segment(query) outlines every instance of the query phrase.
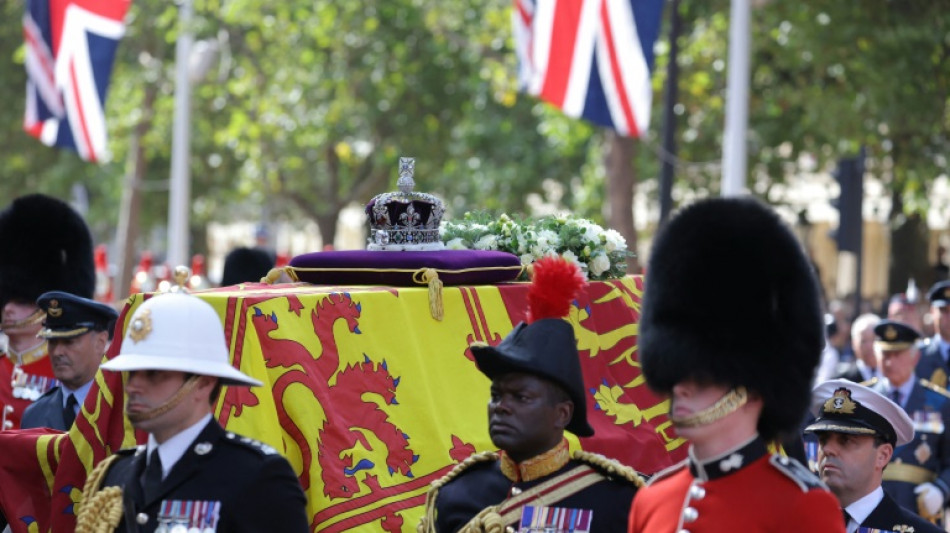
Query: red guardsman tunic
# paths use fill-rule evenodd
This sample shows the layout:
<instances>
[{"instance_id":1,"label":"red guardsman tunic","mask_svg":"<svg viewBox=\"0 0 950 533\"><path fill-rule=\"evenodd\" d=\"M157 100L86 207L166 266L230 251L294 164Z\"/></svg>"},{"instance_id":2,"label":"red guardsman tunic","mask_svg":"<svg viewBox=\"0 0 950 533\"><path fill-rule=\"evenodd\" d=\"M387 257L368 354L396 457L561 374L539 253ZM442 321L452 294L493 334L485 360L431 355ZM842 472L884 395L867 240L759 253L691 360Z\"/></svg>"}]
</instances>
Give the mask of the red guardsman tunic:
<instances>
[{"instance_id":1,"label":"red guardsman tunic","mask_svg":"<svg viewBox=\"0 0 950 533\"><path fill-rule=\"evenodd\" d=\"M692 458L657 475L648 486L641 489L634 499L628 526L628 533L709 533L747 531L779 533L825 532L841 533L845 531L841 508L837 500L813 474L795 460L776 454L769 454L763 441L757 437L751 442L712 460L700 462Z\"/></svg>"},{"instance_id":2,"label":"red guardsman tunic","mask_svg":"<svg viewBox=\"0 0 950 533\"><path fill-rule=\"evenodd\" d=\"M0 429L18 429L20 425L20 419L25 408L50 389L58 384L54 377L50 360L47 354L47 344L43 342L35 348L28 350L19 357L10 353L0 353L0 422L6 427ZM23 364L16 366L17 359L21 359Z\"/></svg>"}]
</instances>

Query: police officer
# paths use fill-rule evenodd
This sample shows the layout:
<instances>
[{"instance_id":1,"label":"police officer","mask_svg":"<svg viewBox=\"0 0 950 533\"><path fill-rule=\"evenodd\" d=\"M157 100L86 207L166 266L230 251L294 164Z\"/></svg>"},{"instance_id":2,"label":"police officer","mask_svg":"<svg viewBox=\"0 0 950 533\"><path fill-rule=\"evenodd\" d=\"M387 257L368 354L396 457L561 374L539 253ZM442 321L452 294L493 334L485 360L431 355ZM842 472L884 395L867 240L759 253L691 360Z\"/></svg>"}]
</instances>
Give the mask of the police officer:
<instances>
[{"instance_id":1,"label":"police officer","mask_svg":"<svg viewBox=\"0 0 950 533\"><path fill-rule=\"evenodd\" d=\"M25 408L57 385L48 356L46 340L37 337L44 315L36 304L37 298L46 291L59 290L87 298L93 297L95 283L92 238L83 218L67 204L58 199L39 194L33 194L17 198L0 213L0 311L2 318L0 329L9 339L7 353L0 353L0 412L2 429L18 429Z\"/></svg>"},{"instance_id":2,"label":"police officer","mask_svg":"<svg viewBox=\"0 0 950 533\"><path fill-rule=\"evenodd\" d=\"M521 322L498 346L473 345L471 349L478 367L491 381L491 397L488 407L488 428L491 439L501 452L474 454L434 484L427 497L426 512L418 531L440 533L498 531L517 524L530 528L542 516L555 516L544 508L565 509L551 531L619 531L623 529L632 498L642 480L635 471L612 460L581 451L570 453L563 432L567 430L580 437L592 436L595 430L587 422L585 392L573 327L556 313L550 316L533 303L528 323ZM551 287L572 285L579 290L584 282L575 265L558 258L546 258L535 263L531 293L552 293ZM563 307L565 313L573 296L568 296Z\"/></svg>"},{"instance_id":3,"label":"police officer","mask_svg":"<svg viewBox=\"0 0 950 533\"><path fill-rule=\"evenodd\" d=\"M819 438L818 472L821 478L837 497L845 514L847 532L852 533L859 527L890 531L912 531L916 533L939 533L941 529L918 516L915 512L902 507L882 489L882 475L897 446L903 446L913 439L914 431L912 421L900 407L876 391L844 379L825 381L814 389L813 413L817 419L805 429Z\"/></svg>"},{"instance_id":4,"label":"police officer","mask_svg":"<svg viewBox=\"0 0 950 533\"><path fill-rule=\"evenodd\" d=\"M83 404L110 341L118 313L110 306L64 292L52 291L39 296L36 303L46 317L38 336L47 340L49 356L53 372L59 384L25 409L21 423L21 428L46 427L67 431L72 425L80 408Z\"/></svg>"},{"instance_id":5,"label":"police officer","mask_svg":"<svg viewBox=\"0 0 950 533\"><path fill-rule=\"evenodd\" d=\"M950 281L942 281L935 284L928 292L928 299L930 303L930 312L934 327L935 333L925 344L921 351L921 356L916 371L917 375L941 387L947 387L950 365L947 360L950 355Z\"/></svg>"},{"instance_id":6,"label":"police officer","mask_svg":"<svg viewBox=\"0 0 950 533\"><path fill-rule=\"evenodd\" d=\"M879 367L885 379L873 382L871 386L901 406L913 420L916 432L913 441L896 449L891 464L884 472L884 489L902 506L916 511L925 518L938 524L943 524L943 509L950 495L950 438L946 435L944 424L950 417L950 393L945 389L915 375L915 369L920 356L917 344L920 334L914 329L903 323L886 320L875 326L875 346L879 359Z\"/></svg>"},{"instance_id":7,"label":"police officer","mask_svg":"<svg viewBox=\"0 0 950 533\"><path fill-rule=\"evenodd\" d=\"M224 430L211 415L222 386L255 386L261 383L230 366L227 346L218 316L210 305L191 295L172 293L153 297L138 307L128 323L119 355L101 366L103 370L127 372L125 410L133 427L148 433L147 446L121 451L97 465L89 477L77 521L77 531L102 520L117 531L170 532L183 531L253 532L270 531L309 532L304 493L290 464L273 448Z\"/></svg>"},{"instance_id":8,"label":"police officer","mask_svg":"<svg viewBox=\"0 0 950 533\"><path fill-rule=\"evenodd\" d=\"M840 532L844 529L837 500L814 475L794 459L769 452L767 443L797 431L810 403L811 382L825 342L817 283L810 265L794 235L771 209L751 198L705 199L681 210L658 232L650 257L639 326L638 351L644 375L650 388L670 399L669 416L678 435L689 440L688 460L657 475L635 496L628 531L636 533L755 531L788 532L810 531Z\"/></svg>"}]
</instances>

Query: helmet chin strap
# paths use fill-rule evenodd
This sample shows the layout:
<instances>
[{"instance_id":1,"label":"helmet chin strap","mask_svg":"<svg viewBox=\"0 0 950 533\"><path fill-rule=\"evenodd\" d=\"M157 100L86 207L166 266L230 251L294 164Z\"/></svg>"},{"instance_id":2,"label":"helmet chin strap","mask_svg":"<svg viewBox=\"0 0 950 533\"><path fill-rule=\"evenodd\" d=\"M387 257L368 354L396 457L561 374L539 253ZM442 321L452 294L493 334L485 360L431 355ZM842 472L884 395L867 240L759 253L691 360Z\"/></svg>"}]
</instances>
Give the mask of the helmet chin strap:
<instances>
[{"instance_id":1,"label":"helmet chin strap","mask_svg":"<svg viewBox=\"0 0 950 533\"><path fill-rule=\"evenodd\" d=\"M683 417L669 416L675 426L686 428L696 427L706 425L716 421L734 412L747 403L748 399L748 390L744 387L740 386L732 389L728 392L714 404L698 412Z\"/></svg>"},{"instance_id":2,"label":"helmet chin strap","mask_svg":"<svg viewBox=\"0 0 950 533\"><path fill-rule=\"evenodd\" d=\"M0 323L0 331L3 331L9 334L12 333L18 333L20 329L23 329L43 322L46 317L46 312L41 309L37 309L35 312L24 318L7 322Z\"/></svg>"},{"instance_id":3,"label":"helmet chin strap","mask_svg":"<svg viewBox=\"0 0 950 533\"><path fill-rule=\"evenodd\" d=\"M129 420L134 424L150 420L160 416L169 411L181 403L185 396L196 388L200 376L196 375L192 375L189 379L185 381L176 393L162 404L151 410L140 413L127 413Z\"/></svg>"}]
</instances>

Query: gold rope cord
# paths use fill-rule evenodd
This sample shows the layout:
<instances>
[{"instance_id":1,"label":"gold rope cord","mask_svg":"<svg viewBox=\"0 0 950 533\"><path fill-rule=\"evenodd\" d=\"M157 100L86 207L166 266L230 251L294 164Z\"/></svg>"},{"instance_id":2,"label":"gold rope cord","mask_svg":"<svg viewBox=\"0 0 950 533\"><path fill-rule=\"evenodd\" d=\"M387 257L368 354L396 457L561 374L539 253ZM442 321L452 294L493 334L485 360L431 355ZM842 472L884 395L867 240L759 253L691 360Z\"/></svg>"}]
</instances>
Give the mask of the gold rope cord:
<instances>
[{"instance_id":1,"label":"gold rope cord","mask_svg":"<svg viewBox=\"0 0 950 533\"><path fill-rule=\"evenodd\" d=\"M88 476L83 491L82 498L78 504L78 511L76 515L77 523L75 533L110 533L118 526L122 516L122 488L113 486L98 490L110 467L117 459L119 455L112 455L99 463Z\"/></svg>"}]
</instances>

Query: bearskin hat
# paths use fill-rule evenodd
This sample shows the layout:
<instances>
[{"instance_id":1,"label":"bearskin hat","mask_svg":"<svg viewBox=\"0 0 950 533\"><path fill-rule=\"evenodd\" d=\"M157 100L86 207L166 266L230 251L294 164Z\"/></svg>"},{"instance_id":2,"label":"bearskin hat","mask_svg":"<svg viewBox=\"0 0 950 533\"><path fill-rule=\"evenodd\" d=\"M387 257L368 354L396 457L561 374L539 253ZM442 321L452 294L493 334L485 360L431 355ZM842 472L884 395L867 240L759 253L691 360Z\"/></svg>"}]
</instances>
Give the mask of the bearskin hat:
<instances>
[{"instance_id":1,"label":"bearskin hat","mask_svg":"<svg viewBox=\"0 0 950 533\"><path fill-rule=\"evenodd\" d=\"M257 248L238 247L229 252L225 259L222 277L220 286L228 286L248 282L260 282L275 265L275 259L267 251Z\"/></svg>"},{"instance_id":2,"label":"bearskin hat","mask_svg":"<svg viewBox=\"0 0 950 533\"><path fill-rule=\"evenodd\" d=\"M95 287L95 274L92 237L84 219L65 202L42 194L33 194L17 198L0 213L0 308L9 301L33 302L43 293L54 290L59 290L87 298L92 298Z\"/></svg>"},{"instance_id":3,"label":"bearskin hat","mask_svg":"<svg viewBox=\"0 0 950 533\"><path fill-rule=\"evenodd\" d=\"M824 344L822 315L816 276L796 237L771 208L752 198L707 199L682 209L656 236L646 274L638 343L639 357L648 385L657 392L670 393L675 384L688 379L732 387L743 386L762 397L764 406L757 429L768 440L798 427L809 405L812 379Z\"/></svg>"}]
</instances>

